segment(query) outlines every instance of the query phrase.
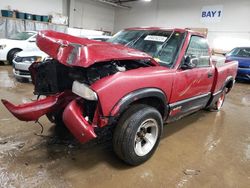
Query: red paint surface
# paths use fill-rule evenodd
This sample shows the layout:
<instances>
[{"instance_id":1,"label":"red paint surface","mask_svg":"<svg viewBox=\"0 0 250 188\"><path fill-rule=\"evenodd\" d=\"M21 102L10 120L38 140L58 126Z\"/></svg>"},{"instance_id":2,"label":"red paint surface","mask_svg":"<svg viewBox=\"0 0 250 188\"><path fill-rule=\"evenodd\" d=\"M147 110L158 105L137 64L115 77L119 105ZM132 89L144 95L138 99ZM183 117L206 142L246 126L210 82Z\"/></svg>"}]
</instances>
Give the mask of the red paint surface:
<instances>
[{"instance_id":1,"label":"red paint surface","mask_svg":"<svg viewBox=\"0 0 250 188\"><path fill-rule=\"evenodd\" d=\"M96 134L95 133L92 125L87 122L85 118L82 115L84 110L81 105L80 106L77 102L77 100L74 100L68 104L63 113L63 120L65 124L70 131L79 142L82 143L86 142L94 138L96 138Z\"/></svg>"},{"instance_id":2,"label":"red paint surface","mask_svg":"<svg viewBox=\"0 0 250 188\"><path fill-rule=\"evenodd\" d=\"M154 67L140 68L124 72L120 72L102 79L95 82L91 87L92 89L96 91L98 95L98 99L101 105L102 111L104 116L109 116L113 107L125 96L133 91L144 88L157 88L163 91L167 95L165 96L170 96L172 89L172 83L174 79L175 70L160 66L156 66ZM115 110L116 111L119 109Z\"/></svg>"},{"instance_id":3,"label":"red paint surface","mask_svg":"<svg viewBox=\"0 0 250 188\"><path fill-rule=\"evenodd\" d=\"M219 90L223 85L229 76L236 77L237 63L232 62L216 68L211 62L211 67L188 69L190 70L182 70L179 68L184 56L192 35L201 35L197 33L186 30L176 29L176 31L188 33L186 39L173 68L169 68L161 66L155 66L135 69L123 72L119 72L113 75L102 78L90 86L98 94L98 107L95 112L93 123L91 125L83 116L84 108L77 103L76 97L70 92L65 92L34 102L16 106L3 99L3 103L14 116L21 120L28 121L36 120L41 116L66 107L63 113L63 119L65 124L76 138L81 142L86 142L96 137L93 127L98 126L102 127L107 125L109 116L115 116L118 112L120 107L116 105L123 97L134 91L145 88L155 88L159 89L165 93L169 104L173 103L196 96L209 93L213 93ZM119 45L89 40L51 31L43 31L38 34L37 41L39 48L63 64L70 66L75 66L88 67L95 63L116 59L116 60L127 59L150 59L156 65L160 65L148 55L142 52ZM78 46L76 56L69 61L68 59L76 48L73 46ZM170 112L173 114L179 113L179 109ZM214 76L208 77L209 72ZM146 28L136 28L143 30ZM158 28L148 28L154 30Z\"/></svg>"},{"instance_id":4,"label":"red paint surface","mask_svg":"<svg viewBox=\"0 0 250 188\"><path fill-rule=\"evenodd\" d=\"M2 100L2 102L9 111L18 119L22 121L35 121L42 116L49 113L59 110L67 105L70 101L76 97L75 95L70 92L63 92L56 95L50 96L40 100L35 101L28 103L17 105L15 105L6 100Z\"/></svg>"},{"instance_id":5,"label":"red paint surface","mask_svg":"<svg viewBox=\"0 0 250 188\"><path fill-rule=\"evenodd\" d=\"M238 62L234 61L230 61L232 62L227 62L224 66L218 67L215 70L215 77L213 86L212 91L214 93L215 93L220 90L228 76L229 75L233 76L233 78L235 78L237 74L237 71L234 71L238 69Z\"/></svg>"},{"instance_id":6,"label":"red paint surface","mask_svg":"<svg viewBox=\"0 0 250 188\"><path fill-rule=\"evenodd\" d=\"M156 61L152 59L152 57L143 52L123 46L118 44L114 44L110 43L91 40L85 38L81 38L62 33L57 32L48 30L50 31L40 31L37 36L37 45L40 49L48 54L55 59L57 59L61 63L68 66L75 66L88 67L98 62L102 62L109 61L114 59L118 60L131 59L135 60L136 59L150 59L155 65L159 65ZM69 60L75 49L76 54Z\"/></svg>"}]
</instances>

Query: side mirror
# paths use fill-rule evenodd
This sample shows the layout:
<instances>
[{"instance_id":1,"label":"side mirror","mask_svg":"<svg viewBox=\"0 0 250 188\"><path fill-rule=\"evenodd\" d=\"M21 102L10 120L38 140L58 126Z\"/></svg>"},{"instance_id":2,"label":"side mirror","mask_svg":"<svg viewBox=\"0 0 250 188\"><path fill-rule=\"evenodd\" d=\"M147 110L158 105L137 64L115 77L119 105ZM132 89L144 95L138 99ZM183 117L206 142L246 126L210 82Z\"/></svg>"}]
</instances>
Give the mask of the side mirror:
<instances>
[{"instance_id":1,"label":"side mirror","mask_svg":"<svg viewBox=\"0 0 250 188\"><path fill-rule=\"evenodd\" d=\"M29 42L36 42L36 38L32 38L27 41Z\"/></svg>"},{"instance_id":2,"label":"side mirror","mask_svg":"<svg viewBox=\"0 0 250 188\"><path fill-rule=\"evenodd\" d=\"M193 69L194 68L198 65L199 61L199 58L198 58L194 56L187 56L184 61L184 62L181 67L183 70L189 69Z\"/></svg>"}]
</instances>

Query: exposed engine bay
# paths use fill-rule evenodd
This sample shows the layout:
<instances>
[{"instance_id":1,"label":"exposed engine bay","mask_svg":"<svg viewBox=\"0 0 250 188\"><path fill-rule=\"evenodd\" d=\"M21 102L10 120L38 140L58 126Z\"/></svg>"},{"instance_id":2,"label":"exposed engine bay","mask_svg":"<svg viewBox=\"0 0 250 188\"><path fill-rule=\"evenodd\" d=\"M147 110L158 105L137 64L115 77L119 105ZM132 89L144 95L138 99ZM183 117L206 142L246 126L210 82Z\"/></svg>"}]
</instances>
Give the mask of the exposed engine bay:
<instances>
[{"instance_id":1,"label":"exposed engine bay","mask_svg":"<svg viewBox=\"0 0 250 188\"><path fill-rule=\"evenodd\" d=\"M73 66L71 67L61 64L57 60L53 59L48 59L43 62L34 64L33 63L31 72L32 74L33 84L35 85L35 89L34 94L39 95L49 95L64 91L72 88L73 81L76 80L80 82L85 84L90 85L99 80L103 78L117 73L118 72L122 72L142 67L146 67L153 66L150 60L116 60L105 62L97 63L91 66L86 68Z\"/></svg>"}]
</instances>

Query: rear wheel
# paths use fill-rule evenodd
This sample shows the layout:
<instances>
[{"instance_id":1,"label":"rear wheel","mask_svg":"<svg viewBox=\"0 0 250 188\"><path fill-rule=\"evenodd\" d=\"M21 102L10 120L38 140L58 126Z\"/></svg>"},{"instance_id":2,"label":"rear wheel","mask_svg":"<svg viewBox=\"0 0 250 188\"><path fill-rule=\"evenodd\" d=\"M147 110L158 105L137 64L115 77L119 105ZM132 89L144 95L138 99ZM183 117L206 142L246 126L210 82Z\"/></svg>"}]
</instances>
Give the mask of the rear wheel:
<instances>
[{"instance_id":1,"label":"rear wheel","mask_svg":"<svg viewBox=\"0 0 250 188\"><path fill-rule=\"evenodd\" d=\"M220 96L211 109L213 111L219 111L222 107L224 103L226 95L226 88L224 89L223 90Z\"/></svg>"},{"instance_id":2,"label":"rear wheel","mask_svg":"<svg viewBox=\"0 0 250 188\"><path fill-rule=\"evenodd\" d=\"M14 64L13 63L13 60L18 52L23 51L20 49L13 49L9 51L7 57L7 59L10 65Z\"/></svg>"},{"instance_id":3,"label":"rear wheel","mask_svg":"<svg viewBox=\"0 0 250 188\"><path fill-rule=\"evenodd\" d=\"M114 150L118 157L127 163L131 165L138 165L148 160L152 156L156 149L159 143L163 124L161 115L155 108L145 105L134 105L123 114L119 121L114 133L113 140L113 146Z\"/></svg>"}]
</instances>

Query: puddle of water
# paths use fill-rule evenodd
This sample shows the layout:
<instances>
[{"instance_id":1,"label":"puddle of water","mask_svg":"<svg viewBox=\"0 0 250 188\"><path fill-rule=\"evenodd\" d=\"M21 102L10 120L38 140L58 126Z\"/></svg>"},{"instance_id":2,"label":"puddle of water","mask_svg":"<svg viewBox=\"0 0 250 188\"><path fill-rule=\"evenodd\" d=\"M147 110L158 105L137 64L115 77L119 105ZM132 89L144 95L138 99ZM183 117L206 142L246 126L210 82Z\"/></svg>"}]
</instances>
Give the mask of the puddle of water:
<instances>
[{"instance_id":1,"label":"puddle of water","mask_svg":"<svg viewBox=\"0 0 250 188\"><path fill-rule=\"evenodd\" d=\"M0 121L9 121L11 119L9 118L4 118L0 119Z\"/></svg>"},{"instance_id":2,"label":"puddle of water","mask_svg":"<svg viewBox=\"0 0 250 188\"><path fill-rule=\"evenodd\" d=\"M246 159L246 160L250 160L250 145L249 143L246 147L245 153Z\"/></svg>"},{"instance_id":3,"label":"puddle of water","mask_svg":"<svg viewBox=\"0 0 250 188\"><path fill-rule=\"evenodd\" d=\"M244 106L250 106L250 96L249 95L247 96L242 97L242 100L241 101Z\"/></svg>"},{"instance_id":4,"label":"puddle of water","mask_svg":"<svg viewBox=\"0 0 250 188\"><path fill-rule=\"evenodd\" d=\"M154 176L152 172L150 171L146 171L142 173L140 177L144 180L146 180L152 182L153 182Z\"/></svg>"},{"instance_id":5,"label":"puddle of water","mask_svg":"<svg viewBox=\"0 0 250 188\"><path fill-rule=\"evenodd\" d=\"M9 77L8 71L2 70L4 71L0 71L0 87L7 88L14 88L16 86L14 80Z\"/></svg>"}]
</instances>

